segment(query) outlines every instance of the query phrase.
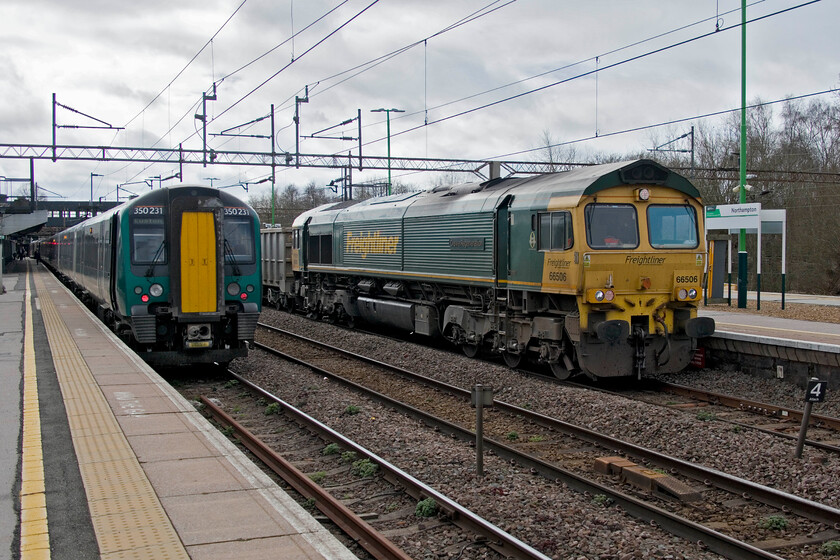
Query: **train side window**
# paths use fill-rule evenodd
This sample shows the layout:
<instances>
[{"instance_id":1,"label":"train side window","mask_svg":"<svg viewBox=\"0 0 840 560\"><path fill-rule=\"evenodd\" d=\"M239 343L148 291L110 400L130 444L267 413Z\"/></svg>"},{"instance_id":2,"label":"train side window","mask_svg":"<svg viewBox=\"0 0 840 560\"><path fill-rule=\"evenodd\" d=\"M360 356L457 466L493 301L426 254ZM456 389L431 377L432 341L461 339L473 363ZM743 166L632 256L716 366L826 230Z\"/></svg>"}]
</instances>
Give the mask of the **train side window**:
<instances>
[{"instance_id":1,"label":"train side window","mask_svg":"<svg viewBox=\"0 0 840 560\"><path fill-rule=\"evenodd\" d=\"M292 235L292 248L295 249L299 249L300 247L300 230L293 230Z\"/></svg>"},{"instance_id":2,"label":"train side window","mask_svg":"<svg viewBox=\"0 0 840 560\"><path fill-rule=\"evenodd\" d=\"M554 212L552 213L538 213L538 220L539 226L538 237L539 239L538 244L539 250L569 250L573 245L574 240L571 220L571 216L569 212Z\"/></svg>"}]
</instances>

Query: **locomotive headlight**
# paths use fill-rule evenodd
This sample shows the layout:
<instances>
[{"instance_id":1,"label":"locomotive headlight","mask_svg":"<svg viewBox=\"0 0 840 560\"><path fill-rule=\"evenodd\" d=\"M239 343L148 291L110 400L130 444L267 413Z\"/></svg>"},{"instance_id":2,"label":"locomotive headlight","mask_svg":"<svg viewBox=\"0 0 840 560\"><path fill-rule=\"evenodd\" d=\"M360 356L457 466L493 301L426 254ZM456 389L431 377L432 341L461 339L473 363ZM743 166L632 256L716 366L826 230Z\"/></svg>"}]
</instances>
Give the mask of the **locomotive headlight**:
<instances>
[{"instance_id":1,"label":"locomotive headlight","mask_svg":"<svg viewBox=\"0 0 840 560\"><path fill-rule=\"evenodd\" d=\"M227 293L232 296L236 296L241 292L241 288L239 284L237 282L233 282L227 285Z\"/></svg>"},{"instance_id":2,"label":"locomotive headlight","mask_svg":"<svg viewBox=\"0 0 840 560\"><path fill-rule=\"evenodd\" d=\"M150 286L149 291L150 295L154 297L160 297L163 293L163 289L162 285L155 283Z\"/></svg>"},{"instance_id":3,"label":"locomotive headlight","mask_svg":"<svg viewBox=\"0 0 840 560\"><path fill-rule=\"evenodd\" d=\"M596 301L600 302L604 300L606 295L604 291L602 290L597 290L594 295Z\"/></svg>"},{"instance_id":4,"label":"locomotive headlight","mask_svg":"<svg viewBox=\"0 0 840 560\"><path fill-rule=\"evenodd\" d=\"M688 291L684 288L683 288L679 290L678 295L678 299L682 300L686 299L688 295Z\"/></svg>"},{"instance_id":5,"label":"locomotive headlight","mask_svg":"<svg viewBox=\"0 0 840 560\"><path fill-rule=\"evenodd\" d=\"M691 289L689 289L688 294L689 299L695 299L697 296L697 290L693 288Z\"/></svg>"},{"instance_id":6,"label":"locomotive headlight","mask_svg":"<svg viewBox=\"0 0 840 560\"><path fill-rule=\"evenodd\" d=\"M142 287L138 286L137 285L134 289L134 293L138 295L140 295L141 294L143 290Z\"/></svg>"},{"instance_id":7,"label":"locomotive headlight","mask_svg":"<svg viewBox=\"0 0 840 560\"><path fill-rule=\"evenodd\" d=\"M615 295L613 291L614 290L607 290L604 294L604 299L608 302L612 302L615 296Z\"/></svg>"},{"instance_id":8,"label":"locomotive headlight","mask_svg":"<svg viewBox=\"0 0 840 560\"><path fill-rule=\"evenodd\" d=\"M253 285L248 285L246 286L246 290L248 293L252 293L254 290L255 289Z\"/></svg>"},{"instance_id":9,"label":"locomotive headlight","mask_svg":"<svg viewBox=\"0 0 840 560\"><path fill-rule=\"evenodd\" d=\"M650 196L650 191L646 188L640 188L635 191L636 196L636 200L644 202L649 200Z\"/></svg>"}]
</instances>

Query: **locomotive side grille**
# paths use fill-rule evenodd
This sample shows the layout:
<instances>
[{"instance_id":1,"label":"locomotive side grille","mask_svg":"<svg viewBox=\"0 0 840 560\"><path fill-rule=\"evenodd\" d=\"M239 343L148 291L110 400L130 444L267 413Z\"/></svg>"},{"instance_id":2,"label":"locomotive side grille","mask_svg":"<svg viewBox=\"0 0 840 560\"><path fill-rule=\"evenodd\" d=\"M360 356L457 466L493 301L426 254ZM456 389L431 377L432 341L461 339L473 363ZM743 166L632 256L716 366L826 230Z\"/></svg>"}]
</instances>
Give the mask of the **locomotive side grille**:
<instances>
[{"instance_id":1,"label":"locomotive side grille","mask_svg":"<svg viewBox=\"0 0 840 560\"><path fill-rule=\"evenodd\" d=\"M253 340L254 338L256 328L260 313L252 313L240 312L237 316L237 338L240 340Z\"/></svg>"},{"instance_id":2,"label":"locomotive side grille","mask_svg":"<svg viewBox=\"0 0 840 560\"><path fill-rule=\"evenodd\" d=\"M217 312L216 238L213 212L184 212L182 216L180 248L181 252L181 308L183 312Z\"/></svg>"}]
</instances>

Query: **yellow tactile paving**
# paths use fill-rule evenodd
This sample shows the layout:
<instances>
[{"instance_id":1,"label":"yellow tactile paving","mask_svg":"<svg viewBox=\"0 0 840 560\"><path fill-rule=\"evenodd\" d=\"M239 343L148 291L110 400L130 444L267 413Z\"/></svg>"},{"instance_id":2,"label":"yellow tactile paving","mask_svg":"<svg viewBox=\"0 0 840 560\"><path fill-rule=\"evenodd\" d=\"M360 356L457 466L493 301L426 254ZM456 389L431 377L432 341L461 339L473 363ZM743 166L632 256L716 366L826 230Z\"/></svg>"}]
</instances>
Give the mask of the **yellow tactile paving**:
<instances>
[{"instance_id":1,"label":"yellow tactile paving","mask_svg":"<svg viewBox=\"0 0 840 560\"><path fill-rule=\"evenodd\" d=\"M102 559L154 558L159 559L184 559L189 557L129 444L122 432L112 411L74 341L74 336L59 316L59 310L50 294L60 292L48 288L40 274L35 274L35 285L40 298L41 309L71 429L73 442L90 507L92 522L99 546ZM26 529L34 539L43 534L34 524ZM37 392L29 406L37 409ZM32 488L36 487L38 479L32 478ZM39 513L32 511L33 523ZM79 335L81 327L76 327L75 334ZM27 558L38 558L27 553ZM36 447L34 437L32 447Z\"/></svg>"},{"instance_id":2,"label":"yellow tactile paving","mask_svg":"<svg viewBox=\"0 0 840 560\"><path fill-rule=\"evenodd\" d=\"M34 334L31 302L30 277L27 271L25 298L24 357L24 376L22 438L21 504L20 554L22 558L50 560L50 552L47 515L46 508L43 460L43 452L41 444L40 413L37 389L37 372L35 367Z\"/></svg>"}]
</instances>

